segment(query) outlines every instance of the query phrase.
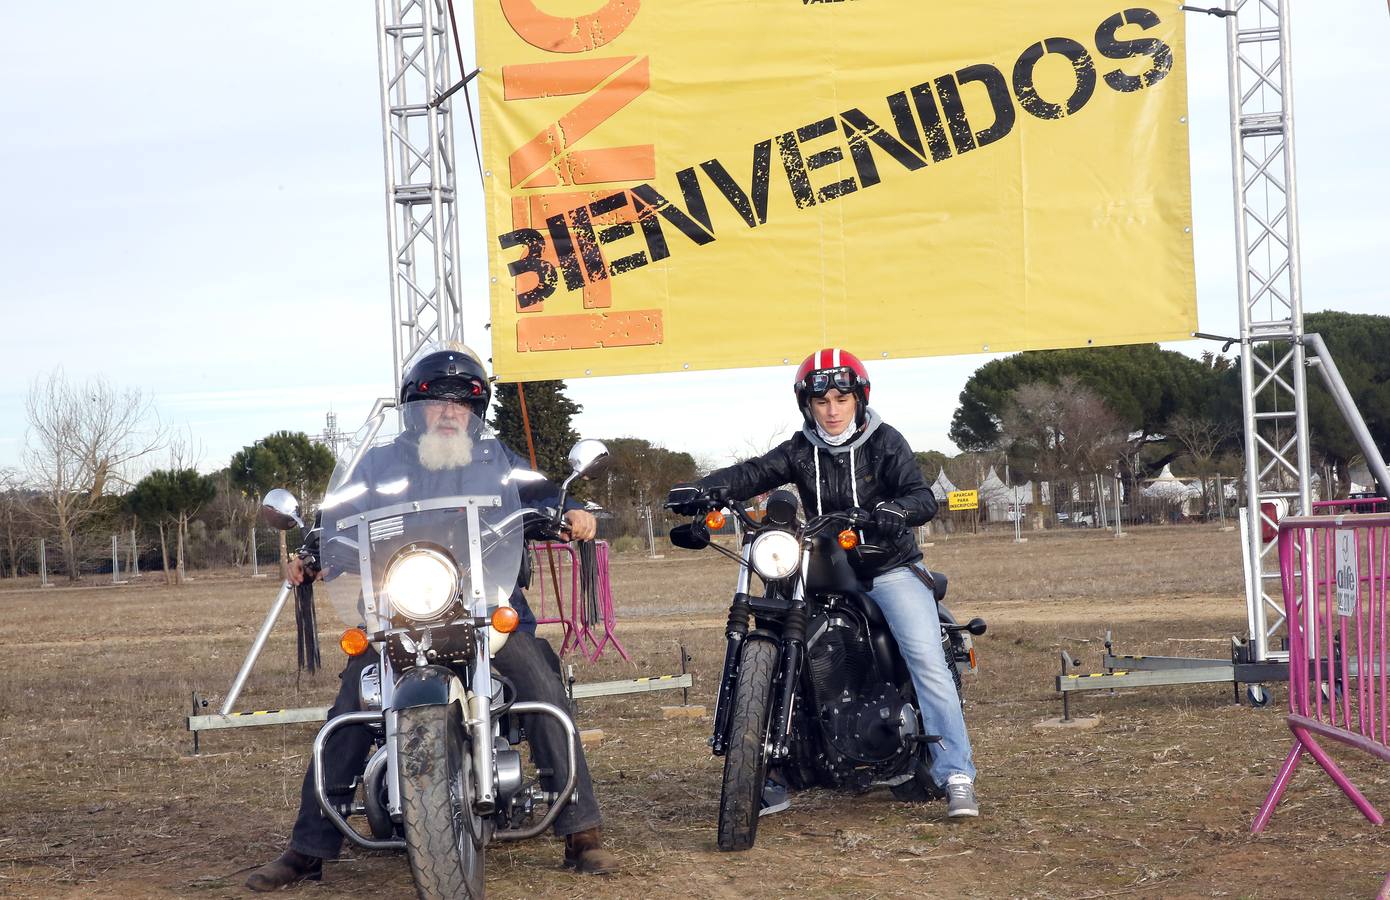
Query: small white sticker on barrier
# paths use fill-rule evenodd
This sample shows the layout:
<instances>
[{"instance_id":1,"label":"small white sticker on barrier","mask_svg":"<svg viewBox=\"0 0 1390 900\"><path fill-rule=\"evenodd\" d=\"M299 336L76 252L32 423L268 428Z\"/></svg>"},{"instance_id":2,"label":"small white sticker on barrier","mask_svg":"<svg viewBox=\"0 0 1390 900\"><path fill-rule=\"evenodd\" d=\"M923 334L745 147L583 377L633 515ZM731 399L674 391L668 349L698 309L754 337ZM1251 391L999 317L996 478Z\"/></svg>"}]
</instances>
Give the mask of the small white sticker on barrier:
<instances>
[{"instance_id":1,"label":"small white sticker on barrier","mask_svg":"<svg viewBox=\"0 0 1390 900\"><path fill-rule=\"evenodd\" d=\"M1340 616L1346 617L1355 615L1359 584L1356 531L1351 529L1340 529L1334 532L1335 550L1336 590L1337 611Z\"/></svg>"}]
</instances>

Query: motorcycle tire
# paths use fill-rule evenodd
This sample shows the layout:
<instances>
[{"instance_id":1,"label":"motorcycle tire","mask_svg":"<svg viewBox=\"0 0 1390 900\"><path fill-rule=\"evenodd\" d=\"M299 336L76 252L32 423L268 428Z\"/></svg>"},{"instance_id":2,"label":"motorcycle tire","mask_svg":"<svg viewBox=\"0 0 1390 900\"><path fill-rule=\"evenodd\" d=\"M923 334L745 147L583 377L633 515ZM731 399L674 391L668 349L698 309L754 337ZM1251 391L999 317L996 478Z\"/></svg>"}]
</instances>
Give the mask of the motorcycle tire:
<instances>
[{"instance_id":1,"label":"motorcycle tire","mask_svg":"<svg viewBox=\"0 0 1390 900\"><path fill-rule=\"evenodd\" d=\"M718 819L718 848L722 851L740 851L750 849L755 842L768 761L767 745L770 723L771 691L779 656L778 647L769 641L756 640L748 643L743 649L732 705Z\"/></svg>"},{"instance_id":2,"label":"motorcycle tire","mask_svg":"<svg viewBox=\"0 0 1390 900\"><path fill-rule=\"evenodd\" d=\"M900 802L920 803L937 801L944 798L944 793L935 783L930 774L930 751L924 747L916 764L912 778L890 788L893 797Z\"/></svg>"},{"instance_id":3,"label":"motorcycle tire","mask_svg":"<svg viewBox=\"0 0 1390 900\"><path fill-rule=\"evenodd\" d=\"M401 777L402 819L410 864L419 900L442 900L446 898L481 900L484 896L484 847L486 842L485 823L473 810L472 768L468 742L457 704L402 709L398 714L399 761Z\"/></svg>"},{"instance_id":4,"label":"motorcycle tire","mask_svg":"<svg viewBox=\"0 0 1390 900\"><path fill-rule=\"evenodd\" d=\"M945 794L935 783L930 774L930 763L931 745L922 748L911 779L900 784L892 786L890 790L895 799L904 802L933 802L944 798ZM947 666L951 673L956 690L958 699L963 707L963 682L960 666L954 662L954 643L948 639L943 641L943 650Z\"/></svg>"}]
</instances>

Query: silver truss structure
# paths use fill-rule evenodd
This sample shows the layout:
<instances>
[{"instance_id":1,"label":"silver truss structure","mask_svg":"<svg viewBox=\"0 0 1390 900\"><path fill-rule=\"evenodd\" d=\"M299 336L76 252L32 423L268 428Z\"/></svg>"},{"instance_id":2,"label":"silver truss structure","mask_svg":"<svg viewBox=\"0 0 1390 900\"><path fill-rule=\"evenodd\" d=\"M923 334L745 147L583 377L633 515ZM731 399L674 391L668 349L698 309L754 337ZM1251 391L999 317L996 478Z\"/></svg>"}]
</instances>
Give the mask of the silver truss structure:
<instances>
[{"instance_id":1,"label":"silver truss structure","mask_svg":"<svg viewBox=\"0 0 1390 900\"><path fill-rule=\"evenodd\" d=\"M459 290L459 236L456 203L453 124L447 92L453 84L451 26L446 0L377 0L379 64L385 162L393 352L392 392L413 353L430 340L462 339L461 300Z\"/></svg>"},{"instance_id":2,"label":"silver truss structure","mask_svg":"<svg viewBox=\"0 0 1390 900\"><path fill-rule=\"evenodd\" d=\"M1245 518L1246 588L1251 660L1287 659L1286 652L1271 650L1271 643L1285 625L1277 553L1277 509L1281 500L1291 515L1312 513L1303 312L1300 278L1289 23L1284 0L1237 0L1227 14L1228 52L1240 315L1240 369L1243 403L1247 509Z\"/></svg>"}]
</instances>

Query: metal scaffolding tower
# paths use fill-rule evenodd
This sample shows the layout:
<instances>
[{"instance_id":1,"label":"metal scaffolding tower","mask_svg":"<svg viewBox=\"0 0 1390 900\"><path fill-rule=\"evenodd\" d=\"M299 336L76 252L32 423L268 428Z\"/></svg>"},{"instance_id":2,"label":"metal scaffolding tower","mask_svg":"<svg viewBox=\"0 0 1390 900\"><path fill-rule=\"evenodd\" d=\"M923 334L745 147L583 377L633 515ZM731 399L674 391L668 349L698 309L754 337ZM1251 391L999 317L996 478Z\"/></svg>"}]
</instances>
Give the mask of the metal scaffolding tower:
<instances>
[{"instance_id":1,"label":"metal scaffolding tower","mask_svg":"<svg viewBox=\"0 0 1390 900\"><path fill-rule=\"evenodd\" d=\"M392 274L390 293L393 345L393 386L415 351L430 340L462 339L461 301L459 291L459 238L456 204L453 125L447 92L454 82L451 66L450 18L446 0L377 0L379 58L388 216L389 257Z\"/></svg>"},{"instance_id":2,"label":"metal scaffolding tower","mask_svg":"<svg viewBox=\"0 0 1390 900\"><path fill-rule=\"evenodd\" d=\"M1258 662L1287 655L1270 651L1271 640L1285 626L1277 556L1277 508L1287 504L1289 514L1311 514L1309 445L1303 311L1301 295L1291 85L1290 39L1286 5L1282 0L1238 0L1227 14L1228 48L1240 316L1240 370L1243 400L1247 505L1245 520L1246 588L1251 660Z\"/></svg>"}]
</instances>

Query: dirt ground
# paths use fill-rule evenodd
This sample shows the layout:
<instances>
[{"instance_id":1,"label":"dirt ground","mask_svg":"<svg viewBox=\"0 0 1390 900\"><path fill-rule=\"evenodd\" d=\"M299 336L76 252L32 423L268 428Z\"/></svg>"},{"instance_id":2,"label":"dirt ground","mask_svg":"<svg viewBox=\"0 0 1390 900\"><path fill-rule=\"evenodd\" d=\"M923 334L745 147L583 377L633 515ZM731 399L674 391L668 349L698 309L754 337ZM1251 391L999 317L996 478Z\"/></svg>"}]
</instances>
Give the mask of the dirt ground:
<instances>
[{"instance_id":1,"label":"dirt ground","mask_svg":"<svg viewBox=\"0 0 1390 900\"><path fill-rule=\"evenodd\" d=\"M1039 728L1062 710L1053 682L1063 648L1096 670L1106 629L1113 630L1118 652L1222 657L1244 625L1237 535L1216 528L1137 528L1125 539L1094 532L1037 535L1020 545L1003 536L957 536L926 548L929 561L952 577L949 604L959 617L984 616L991 626L978 645L982 669L968 681L967 715L980 774L981 819L948 824L942 806L899 804L884 790L857 797L814 791L795 795L790 811L764 820L753 851L721 855L713 845L721 763L706 751L709 719L663 719L659 707L681 702L680 691L581 703L580 727L603 729L606 740L588 753L611 842L626 866L621 875L587 879L560 869L561 845L548 837L488 852L488 889L492 897L1264 897L1371 898L1390 868L1390 833L1363 820L1314 764L1304 763L1265 834L1252 836L1248 827L1290 743L1278 687L1268 710L1235 705L1229 687L1204 686L1078 695L1073 712L1097 719L1087 731ZM0 662L0 781L10 809L0 822L0 895L19 897L240 897L246 871L278 854L286 843L314 725L210 732L196 756L184 722L195 690L217 706L274 595L276 584L226 573L172 589L148 577L132 586L0 587L0 612L18 633ZM612 566L620 636L633 659L576 664L580 682L677 672L679 645L690 654L696 681L689 701L710 707L722 651L721 626L734 571L721 557L676 551L665 559L619 557ZM242 709L327 705L336 689L336 626L325 603L320 609L327 673L296 677L291 613L286 612L239 704ZM414 895L403 856L351 852L296 895L313 898ZM1374 803L1390 808L1390 767L1333 751Z\"/></svg>"}]
</instances>

